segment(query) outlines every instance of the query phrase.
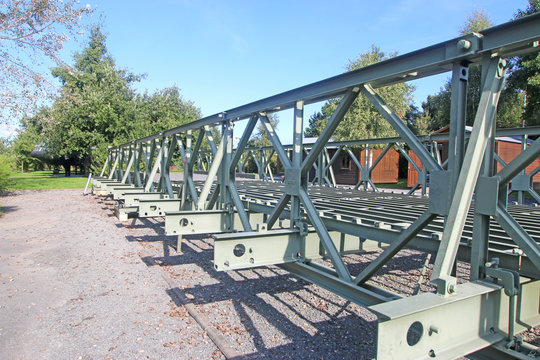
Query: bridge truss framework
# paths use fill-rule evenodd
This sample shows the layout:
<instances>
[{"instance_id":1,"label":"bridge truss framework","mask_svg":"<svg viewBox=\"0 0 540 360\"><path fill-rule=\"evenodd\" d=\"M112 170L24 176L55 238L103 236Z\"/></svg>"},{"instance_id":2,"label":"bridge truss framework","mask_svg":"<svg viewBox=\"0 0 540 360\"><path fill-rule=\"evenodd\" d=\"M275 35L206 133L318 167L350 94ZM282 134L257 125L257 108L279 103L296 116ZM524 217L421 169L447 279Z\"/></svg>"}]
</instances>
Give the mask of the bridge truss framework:
<instances>
[{"instance_id":1,"label":"bridge truss framework","mask_svg":"<svg viewBox=\"0 0 540 360\"><path fill-rule=\"evenodd\" d=\"M504 84L507 58L538 51L540 36L540 15L533 15L477 33L454 39L210 116L111 149L100 176L93 178L94 193L102 195L111 195L122 202L120 218L134 212L141 216L164 216L167 235L179 235L214 232L214 267L218 270L240 269L273 264L368 308L378 316L377 359L450 359L468 354L474 358L524 358L540 354L537 348L515 338L516 333L539 324L540 282L539 210L506 204L510 191L530 192L533 173L525 174L525 168L540 156L540 139L535 141L496 174L494 166L495 119L498 100ZM335 130L358 96L365 96L396 131L399 138L376 140L402 150L405 143L422 161L424 174L429 174L429 197L421 198L324 187L332 160L324 153ZM451 71L452 85L448 162L444 163L425 146L426 138L416 137L378 93L377 88ZM436 292L403 297L373 284L370 279L401 250L409 246L435 255L430 281L436 288ZM285 170L283 184L237 181L237 169L252 151L247 143L258 122L263 125ZM317 141L308 147L303 145L304 109L306 105L336 98L342 99ZM470 136L465 131L468 69L474 63L482 66L481 97ZM352 273L343 258L349 253L360 252L371 243L385 244L380 255L359 273ZM269 121L269 113L293 109L293 145L285 147ZM179 153L184 171L183 183L175 184L171 179L169 169L175 155ZM454 271L457 258L470 262L470 280L458 284ZM234 124L240 121L248 122L238 144L233 148ZM503 130L499 134L539 135L539 128ZM194 180L195 167L208 163L206 181ZM319 186L309 185L308 174L315 164ZM260 176L269 162L262 154L258 160ZM212 152L201 162L202 148L205 141ZM213 137L212 127L220 129L219 145ZM363 184L372 184L367 171L363 171ZM361 141L340 146L362 145ZM425 175L420 186L426 188Z\"/></svg>"}]
</instances>

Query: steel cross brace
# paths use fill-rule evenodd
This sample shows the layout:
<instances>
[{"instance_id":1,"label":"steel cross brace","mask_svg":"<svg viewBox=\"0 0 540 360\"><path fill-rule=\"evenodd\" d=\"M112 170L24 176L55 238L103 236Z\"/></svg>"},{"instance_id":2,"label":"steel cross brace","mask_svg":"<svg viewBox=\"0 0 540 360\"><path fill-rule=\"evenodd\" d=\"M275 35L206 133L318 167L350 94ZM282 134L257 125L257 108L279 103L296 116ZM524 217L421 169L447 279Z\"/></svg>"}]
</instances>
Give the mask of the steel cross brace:
<instances>
[{"instance_id":1,"label":"steel cross brace","mask_svg":"<svg viewBox=\"0 0 540 360\"><path fill-rule=\"evenodd\" d=\"M104 175L107 169L110 174L110 163L112 154L109 148L106 159L99 176L101 179Z\"/></svg>"},{"instance_id":2,"label":"steel cross brace","mask_svg":"<svg viewBox=\"0 0 540 360\"><path fill-rule=\"evenodd\" d=\"M247 214L239 195L235 183L236 172L235 170L243 152L256 125L258 120L257 116L250 117L250 119L241 138L230 164L229 169L223 169L223 171L229 171L229 181L227 185L228 187L229 193L240 218L242 224L245 231L253 231L250 223L248 214Z\"/></svg>"},{"instance_id":3,"label":"steel cross brace","mask_svg":"<svg viewBox=\"0 0 540 360\"><path fill-rule=\"evenodd\" d=\"M184 146L180 137L176 135L177 141L178 149L183 160L184 174L184 183L182 189L182 200L184 200L188 194L191 199L190 203L198 204L198 195L193 179L193 159L191 156L188 146L186 142L186 149L184 149ZM186 207L182 206L180 207L183 209ZM202 131L200 134L204 134ZM199 141L196 142L199 143Z\"/></svg>"},{"instance_id":4,"label":"steel cross brace","mask_svg":"<svg viewBox=\"0 0 540 360\"><path fill-rule=\"evenodd\" d=\"M129 146L129 149L128 162L126 166L126 170L124 175L122 178L121 183L125 184L126 183L131 184L131 179L130 175L131 169L134 163L135 153L134 146Z\"/></svg>"},{"instance_id":5,"label":"steel cross brace","mask_svg":"<svg viewBox=\"0 0 540 360\"><path fill-rule=\"evenodd\" d=\"M368 163L368 146L366 145L365 149L364 166L361 165L359 160L355 155L348 147L345 149L349 156L353 161L359 169L361 173L361 180L356 184L354 188L358 189L363 182L364 186L364 189L367 190L368 184L376 191L378 190L372 181L371 176L371 170Z\"/></svg>"},{"instance_id":6,"label":"steel cross brace","mask_svg":"<svg viewBox=\"0 0 540 360\"><path fill-rule=\"evenodd\" d=\"M115 153L113 165L110 170L108 178L109 180L116 179L118 162L119 162L119 150L115 148L114 155Z\"/></svg>"},{"instance_id":7,"label":"steel cross brace","mask_svg":"<svg viewBox=\"0 0 540 360\"><path fill-rule=\"evenodd\" d=\"M136 187L142 187L142 183L140 166L141 158L143 155L143 144L135 144L134 147L134 182Z\"/></svg>"},{"instance_id":8,"label":"steel cross brace","mask_svg":"<svg viewBox=\"0 0 540 360\"><path fill-rule=\"evenodd\" d=\"M408 163L412 165L417 172L418 174L418 180L416 184L411 188L407 194L410 195L414 193L419 187L422 187L424 193L426 187L426 183L425 170L420 168L416 163L410 156L403 148L400 144L397 143L395 144L399 151L407 161Z\"/></svg>"},{"instance_id":9,"label":"steel cross brace","mask_svg":"<svg viewBox=\"0 0 540 360\"><path fill-rule=\"evenodd\" d=\"M163 146L161 145L162 139L153 141L152 142L151 147L145 159L146 166L145 185L145 192L153 191L154 187L154 179L160 166L162 155L163 157ZM155 160L154 158L156 150L158 152Z\"/></svg>"},{"instance_id":10,"label":"steel cross brace","mask_svg":"<svg viewBox=\"0 0 540 360\"><path fill-rule=\"evenodd\" d=\"M224 130L221 141L214 155L214 158L211 165L204 185L199 197L198 201L196 205L196 210L212 209L212 206L205 207L205 202L207 201L212 185L214 177L217 175L226 150L227 138L232 130L231 126L226 126ZM218 195L221 188L225 184L220 184L214 191L213 197ZM211 205L213 205L212 202L214 201L210 201Z\"/></svg>"}]
</instances>

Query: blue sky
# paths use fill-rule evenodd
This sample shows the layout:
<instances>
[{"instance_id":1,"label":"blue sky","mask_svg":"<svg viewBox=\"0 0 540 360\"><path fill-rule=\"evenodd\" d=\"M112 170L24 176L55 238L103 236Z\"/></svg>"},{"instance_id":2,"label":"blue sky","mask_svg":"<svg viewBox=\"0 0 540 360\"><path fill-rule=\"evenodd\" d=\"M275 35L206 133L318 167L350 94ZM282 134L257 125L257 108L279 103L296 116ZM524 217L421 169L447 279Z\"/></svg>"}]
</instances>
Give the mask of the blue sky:
<instances>
[{"instance_id":1,"label":"blue sky","mask_svg":"<svg viewBox=\"0 0 540 360\"><path fill-rule=\"evenodd\" d=\"M193 101L206 116L329 77L343 72L347 61L370 49L372 44L379 46L382 51L402 54L456 37L460 27L474 10L480 8L485 10L494 24L506 23L517 10L526 8L527 0L478 0L320 1L258 1L170 0L166 1L116 0L86 0L96 11L104 14L104 29L108 36L108 47L118 66L136 73L146 73L148 77L137 85L139 91L152 91L174 85L181 88L184 99ZM438 92L448 75L416 82L415 100L418 105L430 94ZM282 113L278 130L284 142L290 141L291 115ZM318 108L306 108L306 119ZM66 56L70 57L74 47L66 46Z\"/></svg>"}]
</instances>

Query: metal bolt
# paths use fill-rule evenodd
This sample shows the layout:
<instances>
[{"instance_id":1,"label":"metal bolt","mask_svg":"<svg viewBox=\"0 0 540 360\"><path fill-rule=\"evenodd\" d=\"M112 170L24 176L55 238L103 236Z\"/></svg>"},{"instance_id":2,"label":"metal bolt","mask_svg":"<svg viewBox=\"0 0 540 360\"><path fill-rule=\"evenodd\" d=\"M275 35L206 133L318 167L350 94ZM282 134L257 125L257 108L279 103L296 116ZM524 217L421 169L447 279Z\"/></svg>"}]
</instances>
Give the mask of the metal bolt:
<instances>
[{"instance_id":1,"label":"metal bolt","mask_svg":"<svg viewBox=\"0 0 540 360\"><path fill-rule=\"evenodd\" d=\"M459 40L457 44L458 49L463 50L469 50L471 47L471 42L467 40L461 39L463 40Z\"/></svg>"},{"instance_id":2,"label":"metal bolt","mask_svg":"<svg viewBox=\"0 0 540 360\"><path fill-rule=\"evenodd\" d=\"M497 74L500 78L501 77L504 75L504 71L507 63L505 59L502 59L499 61Z\"/></svg>"}]
</instances>

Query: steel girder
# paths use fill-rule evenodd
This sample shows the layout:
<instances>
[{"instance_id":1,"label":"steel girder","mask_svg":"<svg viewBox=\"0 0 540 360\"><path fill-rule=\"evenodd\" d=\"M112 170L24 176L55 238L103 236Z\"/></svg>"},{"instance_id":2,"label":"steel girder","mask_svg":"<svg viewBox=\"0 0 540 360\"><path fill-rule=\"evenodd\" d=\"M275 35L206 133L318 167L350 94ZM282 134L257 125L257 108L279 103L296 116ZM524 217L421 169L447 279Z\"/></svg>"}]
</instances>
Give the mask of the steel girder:
<instances>
[{"instance_id":1,"label":"steel girder","mask_svg":"<svg viewBox=\"0 0 540 360\"><path fill-rule=\"evenodd\" d=\"M490 352L503 350L517 356L522 348L530 349L514 342L514 335L523 323L533 326L540 323L538 305L540 262L537 222L532 227L506 203L508 191L530 191L531 173L527 179L524 169L540 155L540 139L527 148L498 174L494 172L495 112L505 73L504 58L536 51L540 35L540 15L534 15L475 34L468 35L229 110L111 149L100 177L93 180L96 192L127 199L132 188L169 197L172 208L164 211L173 233L203 231L196 223L215 225L215 268L219 270L274 264L360 304L367 306L379 317L378 358L453 358L490 347ZM421 207L409 208L417 214L407 221L395 222L386 212L371 220L379 205L367 203L363 216L357 216L365 208L340 209L340 202L325 203L318 195L324 187L309 187L307 176L312 167L317 166L317 184L335 183L329 171L333 161L325 151L334 131L358 96L368 98L399 135L385 148L395 146L403 153L404 143L421 159L424 180L419 181L424 192L426 175L430 175L430 196ZM448 71L452 71L452 90L448 162L442 165L436 151L430 151L378 94L377 88ZM374 285L369 280L405 246L435 253L435 263L431 279L438 291L404 298ZM285 167L285 183L266 201L256 198L262 194L244 189L236 182L236 171L245 151L255 153L246 146L257 121L262 124L272 143L272 149ZM302 144L303 110L305 105L341 96L341 101L318 140L309 149ZM466 151L465 142L468 137L464 129L467 64L481 63L483 74L482 95ZM362 251L362 243L368 240L387 243L380 255L360 273L352 274L343 257L347 252ZM289 151L268 121L268 113L294 108L293 144ZM194 180L194 167L201 162L201 143L206 136L212 155L206 180L199 184ZM176 195L168 168L176 151L180 154L184 175ZM458 285L453 269L458 257L470 259L471 280ZM234 122L247 120L248 124L236 150L232 145ZM369 175L374 167L352 159L365 174L359 184L374 186ZM218 146L211 135L210 126L221 127L221 138ZM260 148L259 173L263 177L268 161ZM512 254L499 248L510 239ZM252 219L252 212L264 213L263 218ZM522 134L532 134L539 129L524 129ZM451 319L445 316L450 312L461 315ZM198 140L193 145L192 136L196 131ZM419 164L407 158L419 172ZM322 256L327 263L315 262ZM139 167L144 160L144 175ZM357 213L349 218L348 211ZM472 208L473 194L477 198Z\"/></svg>"}]
</instances>

